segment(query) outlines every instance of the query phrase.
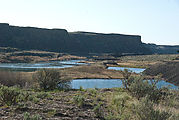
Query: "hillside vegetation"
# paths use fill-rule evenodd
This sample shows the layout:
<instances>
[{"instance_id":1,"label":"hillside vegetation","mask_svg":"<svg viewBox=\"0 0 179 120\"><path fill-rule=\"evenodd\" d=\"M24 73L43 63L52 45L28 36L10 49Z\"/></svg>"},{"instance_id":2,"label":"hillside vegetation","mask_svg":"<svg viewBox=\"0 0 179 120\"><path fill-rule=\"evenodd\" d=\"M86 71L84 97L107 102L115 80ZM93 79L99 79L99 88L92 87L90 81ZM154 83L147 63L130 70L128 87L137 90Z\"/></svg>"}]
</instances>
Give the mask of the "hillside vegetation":
<instances>
[{"instance_id":1,"label":"hillside vegetation","mask_svg":"<svg viewBox=\"0 0 179 120\"><path fill-rule=\"evenodd\" d=\"M77 90L72 89L67 84L71 79L66 80L62 79L61 72L53 69L45 69L34 73L31 79L35 80L33 84L24 84L25 79L19 79L18 76L22 76L22 74L17 75L14 73L9 73L8 78L6 73L1 74L0 78L1 82L0 89L0 119L7 120L11 119L16 120L22 119L27 120L39 120L43 119L52 120L58 119L71 120L113 120L132 120L130 119L139 120L178 120L179 116L179 94L178 90L172 90L165 88L157 88L156 86L157 80L150 84L141 76L131 76L130 72L126 70L123 73L124 80L123 81L124 88L100 89L84 89L81 87ZM8 79L8 82L3 81L3 77ZM22 81L19 84L18 79ZM14 78L15 80L11 85Z\"/></svg>"}]
</instances>

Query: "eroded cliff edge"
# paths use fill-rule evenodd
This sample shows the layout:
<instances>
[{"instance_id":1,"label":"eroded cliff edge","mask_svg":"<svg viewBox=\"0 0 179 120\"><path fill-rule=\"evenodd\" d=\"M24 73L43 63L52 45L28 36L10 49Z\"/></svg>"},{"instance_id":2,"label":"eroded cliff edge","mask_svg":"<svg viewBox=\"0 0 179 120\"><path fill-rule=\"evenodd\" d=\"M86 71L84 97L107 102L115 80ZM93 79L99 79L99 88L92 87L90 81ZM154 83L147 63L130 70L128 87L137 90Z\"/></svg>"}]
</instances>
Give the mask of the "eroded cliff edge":
<instances>
[{"instance_id":1,"label":"eroded cliff edge","mask_svg":"<svg viewBox=\"0 0 179 120\"><path fill-rule=\"evenodd\" d=\"M67 32L67 30L63 29L49 29L30 27L24 27L12 26L8 24L4 23L0 23L0 47L11 47L18 48L24 50L29 50L33 49L38 50L42 50L56 52L60 52L80 55L97 54L105 53L120 54L126 53L129 54L152 54L151 50L147 48L142 44L141 40L141 36L137 35L133 35L113 34L104 34L100 33L84 32Z\"/></svg>"}]
</instances>

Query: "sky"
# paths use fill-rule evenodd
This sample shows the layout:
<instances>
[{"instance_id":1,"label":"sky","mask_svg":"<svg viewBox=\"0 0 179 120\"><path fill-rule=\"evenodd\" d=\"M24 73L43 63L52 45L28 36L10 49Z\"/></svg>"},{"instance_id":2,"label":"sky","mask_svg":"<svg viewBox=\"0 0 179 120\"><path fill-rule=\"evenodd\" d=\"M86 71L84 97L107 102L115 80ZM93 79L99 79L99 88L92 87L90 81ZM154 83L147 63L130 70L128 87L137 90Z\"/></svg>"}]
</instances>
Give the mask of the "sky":
<instances>
[{"instance_id":1,"label":"sky","mask_svg":"<svg viewBox=\"0 0 179 120\"><path fill-rule=\"evenodd\" d=\"M0 0L0 23L9 23L10 25L21 26L27 26L45 28L60 28L65 29L70 32L77 31L83 31L105 33L115 33L137 35L141 35L142 42L149 43L154 43L160 45L179 45L179 0Z\"/></svg>"}]
</instances>

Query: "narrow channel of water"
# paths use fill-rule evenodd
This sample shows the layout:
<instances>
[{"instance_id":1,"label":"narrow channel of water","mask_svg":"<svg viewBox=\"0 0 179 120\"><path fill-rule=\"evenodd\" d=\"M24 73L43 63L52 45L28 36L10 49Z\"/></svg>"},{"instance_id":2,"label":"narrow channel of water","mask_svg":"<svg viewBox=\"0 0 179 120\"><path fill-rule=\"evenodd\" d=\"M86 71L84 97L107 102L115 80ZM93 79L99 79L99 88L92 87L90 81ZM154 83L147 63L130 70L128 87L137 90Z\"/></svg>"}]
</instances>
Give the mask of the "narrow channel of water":
<instances>
[{"instance_id":1,"label":"narrow channel of water","mask_svg":"<svg viewBox=\"0 0 179 120\"><path fill-rule=\"evenodd\" d=\"M86 64L84 63L78 63L83 60L69 60L67 61L55 61L47 62L31 63L1 63L0 66L1 69L6 69L15 70L19 70L23 71L23 70L25 71L30 70L28 71L32 70L32 71L37 69L46 68L66 68L75 66L80 65Z\"/></svg>"},{"instance_id":2,"label":"narrow channel of water","mask_svg":"<svg viewBox=\"0 0 179 120\"><path fill-rule=\"evenodd\" d=\"M76 80L72 80L71 85L72 88L75 89L79 89L81 85L84 89L91 88L110 88L119 87L123 87L122 82L122 80L118 79L74 79ZM172 84L162 80L163 81L159 81L157 84L157 87L160 88L166 86L164 87L169 87L171 89L178 89L178 87Z\"/></svg>"},{"instance_id":3,"label":"narrow channel of water","mask_svg":"<svg viewBox=\"0 0 179 120\"><path fill-rule=\"evenodd\" d=\"M141 68L135 68L121 67L108 67L108 69L116 70L120 70L123 71L125 69L131 70L132 72L139 73L143 72L145 69Z\"/></svg>"}]
</instances>

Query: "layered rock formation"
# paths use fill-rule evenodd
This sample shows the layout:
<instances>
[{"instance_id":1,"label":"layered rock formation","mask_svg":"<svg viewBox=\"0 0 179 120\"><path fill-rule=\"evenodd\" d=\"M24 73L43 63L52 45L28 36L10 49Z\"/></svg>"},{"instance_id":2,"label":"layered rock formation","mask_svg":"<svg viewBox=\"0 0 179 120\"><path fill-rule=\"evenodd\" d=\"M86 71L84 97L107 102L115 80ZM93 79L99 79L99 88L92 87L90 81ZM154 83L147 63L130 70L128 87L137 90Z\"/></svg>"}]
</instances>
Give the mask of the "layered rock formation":
<instances>
[{"instance_id":1,"label":"layered rock formation","mask_svg":"<svg viewBox=\"0 0 179 120\"><path fill-rule=\"evenodd\" d=\"M78 54L82 55L93 54L109 53L116 54L121 54L125 53L130 54L151 54L152 52L143 45L141 41L141 37L137 35L133 35L111 34L92 33L86 32L77 32L69 33L64 29L47 29L28 27L24 27L10 26L9 24L1 23L0 26L0 47L11 47L28 50L32 49L41 50L51 51L56 52L60 52L74 54Z\"/></svg>"},{"instance_id":2,"label":"layered rock formation","mask_svg":"<svg viewBox=\"0 0 179 120\"><path fill-rule=\"evenodd\" d=\"M140 54L148 54L151 52L143 46L141 41L141 37L137 35L131 35L113 34L105 34L99 33L81 32L72 32L74 33L69 33L70 37L73 41L70 41L73 43L71 47L73 51L70 51L76 53L76 52L87 53L115 53L113 54L121 53Z\"/></svg>"},{"instance_id":3,"label":"layered rock formation","mask_svg":"<svg viewBox=\"0 0 179 120\"><path fill-rule=\"evenodd\" d=\"M65 52L66 48L66 40L69 39L69 36L67 31L63 29L45 29L29 27L22 27L10 26L7 24L0 24L0 46L3 47L11 47L23 49L28 49L26 50L33 49L42 50L60 52Z\"/></svg>"},{"instance_id":4,"label":"layered rock formation","mask_svg":"<svg viewBox=\"0 0 179 120\"><path fill-rule=\"evenodd\" d=\"M144 42L144 46L149 49L154 53L161 54L177 54L179 50L179 45L163 45L149 44L145 44Z\"/></svg>"}]
</instances>

